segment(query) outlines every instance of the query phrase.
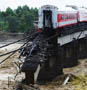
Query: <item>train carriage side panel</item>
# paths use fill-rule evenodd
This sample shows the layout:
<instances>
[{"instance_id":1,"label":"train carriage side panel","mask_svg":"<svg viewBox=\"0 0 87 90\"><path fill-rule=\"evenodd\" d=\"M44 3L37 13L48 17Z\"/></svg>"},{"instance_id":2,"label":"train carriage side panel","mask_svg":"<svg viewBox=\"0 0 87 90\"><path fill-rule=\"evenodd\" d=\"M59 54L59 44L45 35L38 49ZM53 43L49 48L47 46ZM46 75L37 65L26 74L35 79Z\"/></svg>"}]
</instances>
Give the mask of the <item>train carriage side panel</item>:
<instances>
[{"instance_id":1,"label":"train carriage side panel","mask_svg":"<svg viewBox=\"0 0 87 90\"><path fill-rule=\"evenodd\" d=\"M73 9L69 10L65 11L67 10L60 11L62 10L59 11L57 16L58 18L57 17L58 27L70 26L68 25L76 24L78 21L78 16L77 18L78 15L76 10L71 10Z\"/></svg>"},{"instance_id":2,"label":"train carriage side panel","mask_svg":"<svg viewBox=\"0 0 87 90\"><path fill-rule=\"evenodd\" d=\"M78 9L79 17L79 22L87 22L87 10L84 8L80 8Z\"/></svg>"},{"instance_id":3,"label":"train carriage side panel","mask_svg":"<svg viewBox=\"0 0 87 90\"><path fill-rule=\"evenodd\" d=\"M42 8L40 8L38 14L38 28L41 29L42 29L43 25L43 17Z\"/></svg>"},{"instance_id":4,"label":"train carriage side panel","mask_svg":"<svg viewBox=\"0 0 87 90\"><path fill-rule=\"evenodd\" d=\"M53 11L52 17L54 18L52 18L53 24L53 28L56 29L58 25L57 18L58 10L56 9L54 10Z\"/></svg>"}]
</instances>

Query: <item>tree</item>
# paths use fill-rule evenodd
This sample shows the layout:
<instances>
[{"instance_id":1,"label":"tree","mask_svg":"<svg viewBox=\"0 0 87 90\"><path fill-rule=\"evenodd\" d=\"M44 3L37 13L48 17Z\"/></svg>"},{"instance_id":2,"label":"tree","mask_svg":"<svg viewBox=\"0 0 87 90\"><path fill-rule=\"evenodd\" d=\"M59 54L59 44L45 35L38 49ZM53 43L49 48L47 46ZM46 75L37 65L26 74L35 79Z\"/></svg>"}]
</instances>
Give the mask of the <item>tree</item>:
<instances>
[{"instance_id":1,"label":"tree","mask_svg":"<svg viewBox=\"0 0 87 90\"><path fill-rule=\"evenodd\" d=\"M20 18L22 14L23 10L20 5L15 11L16 11L16 15Z\"/></svg>"},{"instance_id":2,"label":"tree","mask_svg":"<svg viewBox=\"0 0 87 90\"><path fill-rule=\"evenodd\" d=\"M5 10L7 11L5 12L7 16L14 16L15 15L14 11L10 8L9 7Z\"/></svg>"},{"instance_id":3,"label":"tree","mask_svg":"<svg viewBox=\"0 0 87 90\"><path fill-rule=\"evenodd\" d=\"M9 16L7 17L8 25L8 31L11 32L18 32L18 30L19 22L15 16Z\"/></svg>"},{"instance_id":4,"label":"tree","mask_svg":"<svg viewBox=\"0 0 87 90\"><path fill-rule=\"evenodd\" d=\"M29 7L26 5L24 6L23 7L23 11L26 12L24 11L29 11Z\"/></svg>"},{"instance_id":5,"label":"tree","mask_svg":"<svg viewBox=\"0 0 87 90\"><path fill-rule=\"evenodd\" d=\"M12 9L8 7L6 10L7 11L4 11L0 12L0 28L2 28L2 31L4 29L10 32L25 32L30 29L34 28L33 22L36 20L37 20L38 14L38 10L39 9L35 8L36 9L32 8L31 9L26 5L22 7L20 5L17 9L13 10Z\"/></svg>"}]
</instances>

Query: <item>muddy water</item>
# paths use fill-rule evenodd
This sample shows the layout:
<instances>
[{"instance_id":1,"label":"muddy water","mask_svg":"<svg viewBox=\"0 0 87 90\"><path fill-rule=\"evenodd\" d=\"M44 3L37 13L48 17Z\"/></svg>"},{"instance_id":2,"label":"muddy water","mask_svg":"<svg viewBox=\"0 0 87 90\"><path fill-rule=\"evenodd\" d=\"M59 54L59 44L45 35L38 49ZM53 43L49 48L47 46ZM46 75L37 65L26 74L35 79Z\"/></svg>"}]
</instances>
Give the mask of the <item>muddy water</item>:
<instances>
[{"instance_id":1,"label":"muddy water","mask_svg":"<svg viewBox=\"0 0 87 90\"><path fill-rule=\"evenodd\" d=\"M13 44L6 47L0 49L1 50L5 50L9 51L14 50L19 48L24 44L20 43L22 44ZM0 41L0 46L2 46L6 44L7 43L2 42L2 44Z\"/></svg>"},{"instance_id":2,"label":"muddy water","mask_svg":"<svg viewBox=\"0 0 87 90\"><path fill-rule=\"evenodd\" d=\"M6 60L6 62L4 62L3 64L0 64L0 90L11 90L8 88L8 77L10 79L10 82L14 82L14 78L16 74L17 73L16 68L14 66L13 62L15 61L18 55L16 54L12 57L7 60ZM14 44L6 47L8 47L2 48L0 49L0 54L3 54L10 51L12 51L19 48L22 44ZM0 57L0 61L4 60L8 56ZM3 46L3 45L7 44L6 42L0 42L0 46ZM8 42L9 43L9 42Z\"/></svg>"},{"instance_id":3,"label":"muddy water","mask_svg":"<svg viewBox=\"0 0 87 90\"><path fill-rule=\"evenodd\" d=\"M7 77L14 78L14 74L3 73L3 75L0 71L0 82L2 80L7 81L8 79L9 78Z\"/></svg>"}]
</instances>

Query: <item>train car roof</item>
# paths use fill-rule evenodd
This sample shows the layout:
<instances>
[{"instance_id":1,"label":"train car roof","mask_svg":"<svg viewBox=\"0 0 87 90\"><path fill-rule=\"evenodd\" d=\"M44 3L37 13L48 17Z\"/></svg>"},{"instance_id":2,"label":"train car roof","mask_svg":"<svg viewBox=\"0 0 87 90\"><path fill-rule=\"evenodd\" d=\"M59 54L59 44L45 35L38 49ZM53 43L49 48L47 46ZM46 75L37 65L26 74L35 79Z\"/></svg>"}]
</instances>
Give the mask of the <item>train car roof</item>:
<instances>
[{"instance_id":1,"label":"train car roof","mask_svg":"<svg viewBox=\"0 0 87 90\"><path fill-rule=\"evenodd\" d=\"M41 7L41 8L46 9L58 9L56 6L52 5L44 5L42 6Z\"/></svg>"},{"instance_id":2,"label":"train car roof","mask_svg":"<svg viewBox=\"0 0 87 90\"><path fill-rule=\"evenodd\" d=\"M59 8L59 11L76 11L76 10L70 7L62 7L64 8Z\"/></svg>"},{"instance_id":3,"label":"train car roof","mask_svg":"<svg viewBox=\"0 0 87 90\"><path fill-rule=\"evenodd\" d=\"M71 6L59 7L52 5L43 5L43 7L42 5L40 9L49 9L47 10L51 9L55 9L59 11L75 11L80 10L78 11L83 11L87 12L87 9L85 8L74 6L73 7L75 7L77 8L73 8L72 9L72 5Z\"/></svg>"},{"instance_id":4,"label":"train car roof","mask_svg":"<svg viewBox=\"0 0 87 90\"><path fill-rule=\"evenodd\" d=\"M78 9L79 11L83 11L87 12L87 9L85 8L79 7Z\"/></svg>"}]
</instances>

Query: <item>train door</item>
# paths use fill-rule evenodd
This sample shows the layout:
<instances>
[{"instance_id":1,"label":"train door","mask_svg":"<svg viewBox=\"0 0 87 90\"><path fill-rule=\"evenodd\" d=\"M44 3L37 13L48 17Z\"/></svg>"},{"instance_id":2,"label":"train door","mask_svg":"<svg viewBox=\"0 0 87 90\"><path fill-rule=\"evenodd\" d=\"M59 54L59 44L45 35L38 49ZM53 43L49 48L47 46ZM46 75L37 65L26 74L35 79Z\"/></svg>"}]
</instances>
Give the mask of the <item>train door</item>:
<instances>
[{"instance_id":1,"label":"train door","mask_svg":"<svg viewBox=\"0 0 87 90\"><path fill-rule=\"evenodd\" d=\"M43 13L43 27L44 31L46 29L52 29L53 28L52 21L52 11L50 10L44 10Z\"/></svg>"}]
</instances>

